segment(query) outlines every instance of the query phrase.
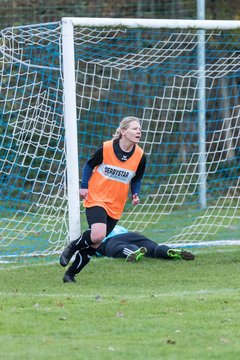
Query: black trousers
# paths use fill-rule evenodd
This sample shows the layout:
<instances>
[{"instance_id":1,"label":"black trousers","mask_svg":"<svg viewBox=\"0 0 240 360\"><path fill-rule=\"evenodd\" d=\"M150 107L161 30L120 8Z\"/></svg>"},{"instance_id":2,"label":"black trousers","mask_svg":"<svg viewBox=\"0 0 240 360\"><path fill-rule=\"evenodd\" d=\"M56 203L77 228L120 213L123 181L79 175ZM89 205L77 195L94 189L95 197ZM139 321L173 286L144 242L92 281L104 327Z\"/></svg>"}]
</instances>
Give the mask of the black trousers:
<instances>
[{"instance_id":1,"label":"black trousers","mask_svg":"<svg viewBox=\"0 0 240 360\"><path fill-rule=\"evenodd\" d=\"M148 250L145 256L153 258L160 258L169 259L169 256L167 254L169 247L165 245L160 245L151 240L143 235L133 232L129 232L127 233L119 234L109 238L98 247L97 252L104 256L115 258L126 258L126 253L127 253L126 249L131 251L135 251L141 247L144 247Z\"/></svg>"}]
</instances>

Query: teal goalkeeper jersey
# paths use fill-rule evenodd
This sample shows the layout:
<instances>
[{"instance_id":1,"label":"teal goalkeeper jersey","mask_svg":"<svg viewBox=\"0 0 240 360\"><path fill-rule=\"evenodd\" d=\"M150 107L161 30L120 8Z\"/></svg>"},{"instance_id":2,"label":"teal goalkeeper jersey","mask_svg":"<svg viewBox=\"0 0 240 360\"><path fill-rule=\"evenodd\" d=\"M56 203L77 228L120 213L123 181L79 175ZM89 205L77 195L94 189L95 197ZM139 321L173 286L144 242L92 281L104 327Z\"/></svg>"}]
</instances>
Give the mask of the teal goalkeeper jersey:
<instances>
[{"instance_id":1,"label":"teal goalkeeper jersey","mask_svg":"<svg viewBox=\"0 0 240 360\"><path fill-rule=\"evenodd\" d=\"M103 239L103 242L107 240L107 239L112 237L116 235L127 233L128 233L128 230L122 226L118 225L116 225L113 230L112 230L108 236Z\"/></svg>"}]
</instances>

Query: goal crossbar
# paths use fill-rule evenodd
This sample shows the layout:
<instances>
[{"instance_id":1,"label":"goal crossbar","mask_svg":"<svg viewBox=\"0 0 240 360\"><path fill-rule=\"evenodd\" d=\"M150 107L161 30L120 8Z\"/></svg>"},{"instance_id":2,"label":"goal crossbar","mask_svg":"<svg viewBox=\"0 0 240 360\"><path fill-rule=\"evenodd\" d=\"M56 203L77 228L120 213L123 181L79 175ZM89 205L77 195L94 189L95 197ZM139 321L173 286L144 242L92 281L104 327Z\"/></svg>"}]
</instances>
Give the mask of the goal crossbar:
<instances>
[{"instance_id":1,"label":"goal crossbar","mask_svg":"<svg viewBox=\"0 0 240 360\"><path fill-rule=\"evenodd\" d=\"M136 28L140 27L147 28L157 28L182 29L186 29L186 28L207 30L209 29L216 30L221 29L225 30L236 29L240 28L240 21L236 20L235 21L229 20L201 20L171 19L146 19L124 18L96 18L84 17L80 18L76 17L63 17L61 22L71 22L73 26L100 26L98 27L107 26L123 26L131 28Z\"/></svg>"}]
</instances>

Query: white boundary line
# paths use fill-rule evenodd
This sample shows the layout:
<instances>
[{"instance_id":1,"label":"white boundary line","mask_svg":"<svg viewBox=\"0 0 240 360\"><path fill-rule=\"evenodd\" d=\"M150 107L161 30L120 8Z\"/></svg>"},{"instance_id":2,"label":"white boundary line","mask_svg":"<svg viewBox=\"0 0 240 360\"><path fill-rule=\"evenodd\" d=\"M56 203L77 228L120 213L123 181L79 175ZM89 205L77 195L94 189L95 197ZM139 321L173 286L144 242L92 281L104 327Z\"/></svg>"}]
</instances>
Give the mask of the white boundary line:
<instances>
[{"instance_id":1,"label":"white boundary line","mask_svg":"<svg viewBox=\"0 0 240 360\"><path fill-rule=\"evenodd\" d=\"M208 247L223 246L227 246L240 245L240 240L217 240L215 241L206 241L194 243L179 243L173 244L174 243L166 244L172 247L195 248Z\"/></svg>"},{"instance_id":2,"label":"white boundary line","mask_svg":"<svg viewBox=\"0 0 240 360\"><path fill-rule=\"evenodd\" d=\"M196 249L200 248L207 247L211 248L219 246L236 246L240 245L240 240L235 239L237 240L222 240L210 241L191 243L171 243L163 242L158 244L163 245L167 245L171 247L180 248L192 248L192 249L196 248ZM23 259L26 258L39 257L37 256L32 256L28 254L27 255L23 255L13 254L14 255L4 256L0 256L0 264L7 264L16 263L19 261L10 261L6 259L10 259L19 258L19 257ZM57 253L50 255L53 256L58 255L61 253ZM54 262L48 262L48 265L52 263L56 263ZM30 265L31 264L26 264L26 265ZM46 254L46 258L47 260L47 256ZM105 258L107 257L102 257Z\"/></svg>"},{"instance_id":3,"label":"white boundary line","mask_svg":"<svg viewBox=\"0 0 240 360\"><path fill-rule=\"evenodd\" d=\"M240 293L240 289L228 288L221 289L209 289L211 290L204 289L189 291L177 291L161 293L156 293L152 296L156 298L169 297L178 297L206 295L208 296L221 295L238 294ZM0 292L0 297L8 297L12 296L16 297L49 298L61 298L66 297L87 299L91 298L92 299L96 298L97 294L82 294L62 293L51 294L47 293L33 293L11 292ZM143 299L150 299L151 295L126 295L122 296L121 294L116 295L116 293L112 298L118 298L116 297L123 298L128 300ZM104 301L109 302L109 297L107 294L105 298L104 294L101 298ZM76 286L76 284L73 285Z\"/></svg>"},{"instance_id":4,"label":"white boundary line","mask_svg":"<svg viewBox=\"0 0 240 360\"><path fill-rule=\"evenodd\" d=\"M2 261L0 257L0 271L2 270L3 271L7 269L17 269L35 266L35 267L44 266L55 265L59 265L59 259L57 258L56 260L47 262L47 260L44 262L28 263L27 260L23 263L18 263L18 261L13 261L3 260ZM212 245L209 241L210 244L206 243L199 243L197 247L195 243L194 246L185 244L168 244L164 243L164 245L169 245L170 247L190 249L195 250L193 254L209 253L213 251L215 246L216 245ZM116 259L103 256L101 257L93 257L91 261L97 261L101 258L101 261L115 261ZM226 248L218 249L214 249L217 251L227 252L231 252L236 251L236 248L227 247L229 248L224 247ZM233 243L228 245L240 245L240 240L233 240ZM3 266L6 265L5 267Z\"/></svg>"}]
</instances>

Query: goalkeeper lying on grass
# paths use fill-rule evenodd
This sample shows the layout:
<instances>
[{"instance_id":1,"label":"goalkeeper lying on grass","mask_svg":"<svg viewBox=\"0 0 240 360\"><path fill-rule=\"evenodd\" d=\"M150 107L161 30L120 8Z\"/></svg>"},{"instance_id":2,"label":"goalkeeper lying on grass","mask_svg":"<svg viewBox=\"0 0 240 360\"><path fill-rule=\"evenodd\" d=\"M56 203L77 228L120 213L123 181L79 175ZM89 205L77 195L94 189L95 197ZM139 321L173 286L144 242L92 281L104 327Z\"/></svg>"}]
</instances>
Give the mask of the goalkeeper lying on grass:
<instances>
[{"instance_id":1,"label":"goalkeeper lying on grass","mask_svg":"<svg viewBox=\"0 0 240 360\"><path fill-rule=\"evenodd\" d=\"M170 246L158 244L141 234L133 232L129 232L128 230L121 226L116 225L112 232L105 238L97 249L96 256L105 256L115 258L125 258L126 261L132 262L139 261L144 256L152 258L175 259L194 260L194 255L188 251L168 247ZM84 249L77 253L75 259L64 275L63 280L65 282L75 282L75 275L81 271L83 267L81 266L82 262L81 260L84 255ZM87 248L86 250L86 257L87 255Z\"/></svg>"}]
</instances>

